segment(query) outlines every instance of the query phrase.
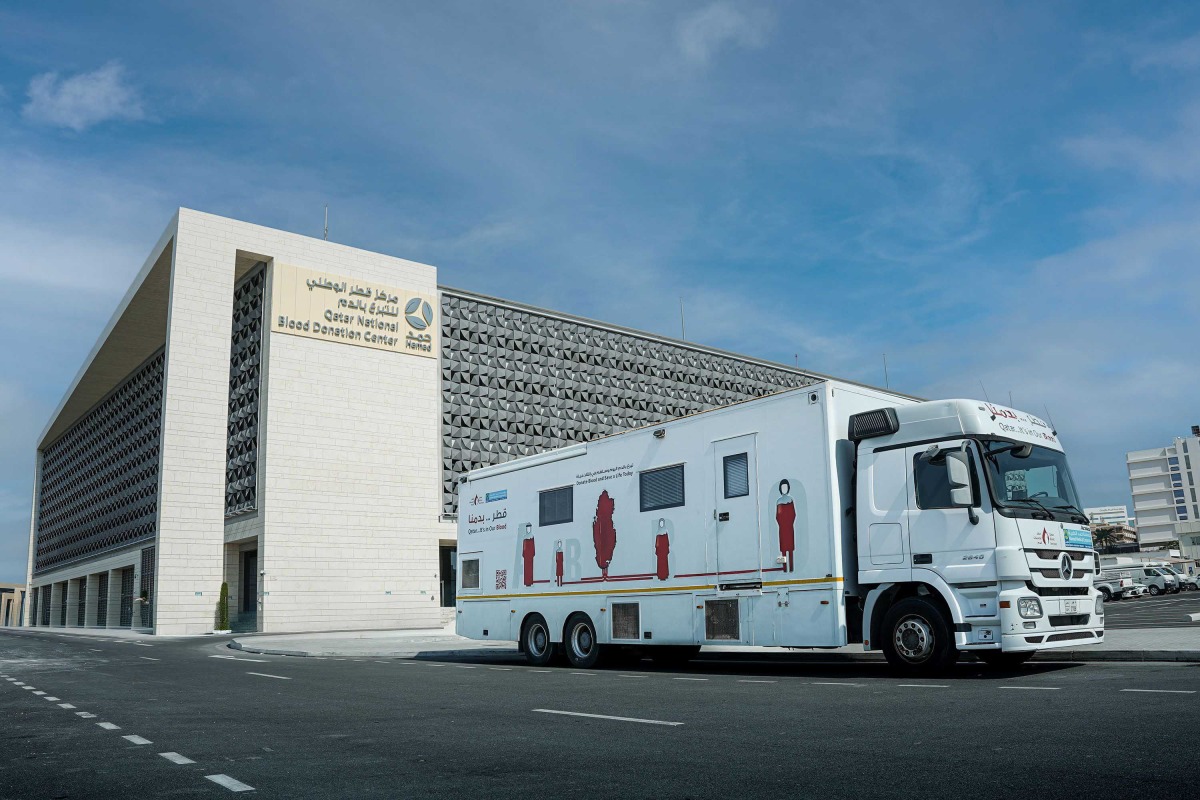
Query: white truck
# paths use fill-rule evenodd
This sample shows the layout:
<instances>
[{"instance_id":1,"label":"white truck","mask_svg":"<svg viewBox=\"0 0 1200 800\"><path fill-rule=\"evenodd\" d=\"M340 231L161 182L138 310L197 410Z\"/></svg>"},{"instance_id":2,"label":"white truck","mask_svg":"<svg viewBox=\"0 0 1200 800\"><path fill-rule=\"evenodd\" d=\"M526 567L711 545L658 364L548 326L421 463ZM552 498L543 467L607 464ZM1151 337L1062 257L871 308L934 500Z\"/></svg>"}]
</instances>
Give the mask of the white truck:
<instances>
[{"instance_id":1,"label":"white truck","mask_svg":"<svg viewBox=\"0 0 1200 800\"><path fill-rule=\"evenodd\" d=\"M913 674L938 672L969 651L991 665L1014 666L1040 650L1102 641L1104 600L1091 584L1097 557L1057 433L1045 421L1024 412L975 400L917 401L906 396L827 379L820 383L472 471L459 486L457 632L472 639L517 641L530 664L545 665L561 654L576 668L593 667L604 652L633 649L667 660L687 659L707 644L829 649L860 642L866 650L882 650L892 666Z\"/></svg>"}]
</instances>

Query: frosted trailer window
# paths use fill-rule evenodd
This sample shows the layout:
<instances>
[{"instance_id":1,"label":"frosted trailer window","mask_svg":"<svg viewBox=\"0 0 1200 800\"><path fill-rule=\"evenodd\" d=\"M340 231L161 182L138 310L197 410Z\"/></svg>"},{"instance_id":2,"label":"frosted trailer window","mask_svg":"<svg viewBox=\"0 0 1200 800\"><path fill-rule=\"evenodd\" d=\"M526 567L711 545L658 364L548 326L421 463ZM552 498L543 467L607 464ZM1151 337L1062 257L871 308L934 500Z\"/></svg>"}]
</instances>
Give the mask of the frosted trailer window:
<instances>
[{"instance_id":1,"label":"frosted trailer window","mask_svg":"<svg viewBox=\"0 0 1200 800\"><path fill-rule=\"evenodd\" d=\"M643 512L683 506L685 502L684 481L684 465L678 465L651 470L640 473L640 510Z\"/></svg>"},{"instance_id":2,"label":"frosted trailer window","mask_svg":"<svg viewBox=\"0 0 1200 800\"><path fill-rule=\"evenodd\" d=\"M479 589L479 559L466 559L461 562L462 588L467 589Z\"/></svg>"},{"instance_id":3,"label":"frosted trailer window","mask_svg":"<svg viewBox=\"0 0 1200 800\"><path fill-rule=\"evenodd\" d=\"M723 460L724 484L724 495L726 499L749 496L748 463L748 453L742 453L725 456Z\"/></svg>"},{"instance_id":4,"label":"frosted trailer window","mask_svg":"<svg viewBox=\"0 0 1200 800\"><path fill-rule=\"evenodd\" d=\"M568 486L539 492L539 526L545 526L572 522L573 518L573 486Z\"/></svg>"}]
</instances>

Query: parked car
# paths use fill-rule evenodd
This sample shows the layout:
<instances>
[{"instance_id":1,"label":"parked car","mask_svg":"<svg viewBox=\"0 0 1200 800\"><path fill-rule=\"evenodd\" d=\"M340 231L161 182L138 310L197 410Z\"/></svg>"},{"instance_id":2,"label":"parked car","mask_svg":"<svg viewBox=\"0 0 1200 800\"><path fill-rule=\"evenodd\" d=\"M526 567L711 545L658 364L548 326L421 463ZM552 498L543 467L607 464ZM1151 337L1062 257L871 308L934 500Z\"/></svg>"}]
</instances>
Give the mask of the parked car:
<instances>
[{"instance_id":1,"label":"parked car","mask_svg":"<svg viewBox=\"0 0 1200 800\"><path fill-rule=\"evenodd\" d=\"M1159 568L1175 577L1181 590L1189 589L1194 590L1198 588L1198 579L1196 575L1189 575L1184 573L1176 567L1168 566L1164 566Z\"/></svg>"},{"instance_id":2,"label":"parked car","mask_svg":"<svg viewBox=\"0 0 1200 800\"><path fill-rule=\"evenodd\" d=\"M1152 596L1178 591L1178 584L1174 576L1169 575L1158 568L1146 566L1148 567L1132 568L1130 571L1135 582L1145 587Z\"/></svg>"},{"instance_id":3,"label":"parked car","mask_svg":"<svg viewBox=\"0 0 1200 800\"><path fill-rule=\"evenodd\" d=\"M1105 601L1118 600L1140 594L1141 587L1136 585L1129 570L1104 569L1093 581L1093 585L1104 597Z\"/></svg>"}]
</instances>

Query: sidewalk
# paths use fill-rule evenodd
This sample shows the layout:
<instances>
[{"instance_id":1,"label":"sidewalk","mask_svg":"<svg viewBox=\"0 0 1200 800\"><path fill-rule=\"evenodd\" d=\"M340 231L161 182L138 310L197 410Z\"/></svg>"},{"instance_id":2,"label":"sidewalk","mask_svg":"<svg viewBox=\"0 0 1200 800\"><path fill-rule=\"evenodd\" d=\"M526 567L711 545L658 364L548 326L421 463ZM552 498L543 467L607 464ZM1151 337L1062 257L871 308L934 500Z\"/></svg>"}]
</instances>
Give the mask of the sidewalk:
<instances>
[{"instance_id":1,"label":"sidewalk","mask_svg":"<svg viewBox=\"0 0 1200 800\"><path fill-rule=\"evenodd\" d=\"M434 658L468 654L518 656L516 643L478 641L456 636L451 625L441 629L378 631L355 631L295 634L257 634L236 636L229 646L250 653L318 657ZM1036 655L1038 661L1133 661L1200 662L1200 624L1193 628L1123 629L1107 631L1104 643L1086 647L1055 650ZM859 644L825 650L798 650L774 647L706 646L699 658L744 659L748 656L772 654L802 661L880 661L884 657L878 652L864 652Z\"/></svg>"}]
</instances>

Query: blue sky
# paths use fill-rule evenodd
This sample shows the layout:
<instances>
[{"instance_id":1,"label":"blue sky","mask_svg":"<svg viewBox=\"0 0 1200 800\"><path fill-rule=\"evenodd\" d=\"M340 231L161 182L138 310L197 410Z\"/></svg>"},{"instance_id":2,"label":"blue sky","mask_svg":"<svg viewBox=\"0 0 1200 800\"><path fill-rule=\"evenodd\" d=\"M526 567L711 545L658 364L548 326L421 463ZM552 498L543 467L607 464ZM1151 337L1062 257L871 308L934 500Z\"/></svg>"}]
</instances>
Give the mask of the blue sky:
<instances>
[{"instance_id":1,"label":"blue sky","mask_svg":"<svg viewBox=\"0 0 1200 800\"><path fill-rule=\"evenodd\" d=\"M0 10L0 304L0 453L0 580L24 579L35 438L176 206L181 205L319 237L327 202L332 240L438 265L443 283L677 336L679 295L684 296L691 340L881 385L886 351L893 388L930 397L988 395L1034 412L1050 407L1087 504L1128 503L1124 451L1164 445L1200 421L1195 355L1200 301L1200 10L1195 4L623 2L607 3L381 3L2 4Z\"/></svg>"}]
</instances>

